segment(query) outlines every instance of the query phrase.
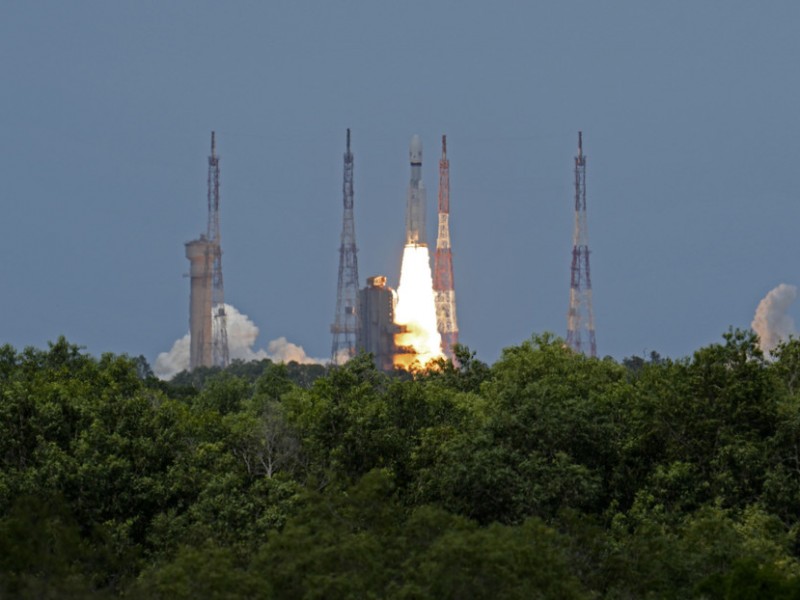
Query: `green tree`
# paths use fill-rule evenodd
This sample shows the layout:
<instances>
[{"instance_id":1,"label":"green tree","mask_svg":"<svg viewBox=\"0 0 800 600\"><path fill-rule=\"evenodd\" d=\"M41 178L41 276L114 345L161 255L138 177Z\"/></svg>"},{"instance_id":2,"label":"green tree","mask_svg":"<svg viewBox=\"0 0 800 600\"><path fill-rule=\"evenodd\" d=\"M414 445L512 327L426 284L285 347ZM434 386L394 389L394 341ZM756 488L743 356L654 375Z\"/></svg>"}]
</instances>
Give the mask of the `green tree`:
<instances>
[{"instance_id":1,"label":"green tree","mask_svg":"<svg viewBox=\"0 0 800 600\"><path fill-rule=\"evenodd\" d=\"M227 600L261 598L267 600L275 597L267 583L255 572L238 563L236 557L229 549L207 543L197 547L182 547L171 560L154 565L143 572L128 594L131 598L175 600L189 600L199 598L214 600Z\"/></svg>"}]
</instances>

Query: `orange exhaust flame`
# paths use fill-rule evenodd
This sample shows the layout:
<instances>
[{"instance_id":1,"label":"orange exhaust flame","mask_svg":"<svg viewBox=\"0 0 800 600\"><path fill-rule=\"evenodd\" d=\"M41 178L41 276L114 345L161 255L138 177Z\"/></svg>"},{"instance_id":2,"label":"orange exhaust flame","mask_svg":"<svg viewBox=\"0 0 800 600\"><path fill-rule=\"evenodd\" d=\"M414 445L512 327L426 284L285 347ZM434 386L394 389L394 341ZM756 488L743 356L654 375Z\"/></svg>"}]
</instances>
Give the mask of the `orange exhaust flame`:
<instances>
[{"instance_id":1,"label":"orange exhaust flame","mask_svg":"<svg viewBox=\"0 0 800 600\"><path fill-rule=\"evenodd\" d=\"M401 327L401 331L395 335L395 344L400 351L394 356L394 366L406 369L417 367L424 367L436 359L443 356L441 349L441 337L437 329L435 302L430 264L428 245L407 244L404 249L400 280L397 290L398 301L395 310L395 323Z\"/></svg>"}]
</instances>

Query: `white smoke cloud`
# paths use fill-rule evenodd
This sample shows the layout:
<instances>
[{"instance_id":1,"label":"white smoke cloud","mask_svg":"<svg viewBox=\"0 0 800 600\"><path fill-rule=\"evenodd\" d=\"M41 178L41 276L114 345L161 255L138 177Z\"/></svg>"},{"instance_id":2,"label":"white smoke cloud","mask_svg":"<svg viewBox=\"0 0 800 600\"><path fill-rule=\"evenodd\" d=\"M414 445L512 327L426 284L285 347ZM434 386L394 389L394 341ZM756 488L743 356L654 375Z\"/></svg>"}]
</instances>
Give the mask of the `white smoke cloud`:
<instances>
[{"instance_id":1,"label":"white smoke cloud","mask_svg":"<svg viewBox=\"0 0 800 600\"><path fill-rule=\"evenodd\" d=\"M264 350L254 350L253 347L259 333L259 328L250 320L248 316L241 313L233 306L226 304L226 324L228 339L229 353L231 360L239 359L247 362L266 358L270 358Z\"/></svg>"},{"instance_id":2,"label":"white smoke cloud","mask_svg":"<svg viewBox=\"0 0 800 600\"><path fill-rule=\"evenodd\" d=\"M758 334L762 351L766 354L772 351L780 342L785 340L795 333L794 319L788 314L788 309L797 297L798 290L796 286L781 283L767 294L760 302L751 325L752 329Z\"/></svg>"},{"instance_id":3,"label":"white smoke cloud","mask_svg":"<svg viewBox=\"0 0 800 600\"><path fill-rule=\"evenodd\" d=\"M301 346L291 343L283 336L268 342L266 350L261 349L255 350L254 346L260 330L249 318L231 305L226 304L226 323L230 360L241 360L245 362L267 359L277 363L295 361L301 364L326 364L326 360L309 357ZM189 368L190 360L190 335L187 334L174 342L170 351L158 354L153 370L160 379L168 380L178 373Z\"/></svg>"},{"instance_id":4,"label":"white smoke cloud","mask_svg":"<svg viewBox=\"0 0 800 600\"><path fill-rule=\"evenodd\" d=\"M347 348L340 348L336 353L333 362L337 365L342 365L348 362L351 358L350 350Z\"/></svg>"},{"instance_id":5,"label":"white smoke cloud","mask_svg":"<svg viewBox=\"0 0 800 600\"><path fill-rule=\"evenodd\" d=\"M153 370L156 376L161 379L170 379L176 374L189 368L190 343L190 337L189 333L175 341L170 351L158 354Z\"/></svg>"},{"instance_id":6,"label":"white smoke cloud","mask_svg":"<svg viewBox=\"0 0 800 600\"><path fill-rule=\"evenodd\" d=\"M267 346L266 357L275 362L290 362L294 361L303 364L324 364L326 361L319 359L308 357L302 347L293 343L287 341L286 337L280 337L269 342Z\"/></svg>"}]
</instances>

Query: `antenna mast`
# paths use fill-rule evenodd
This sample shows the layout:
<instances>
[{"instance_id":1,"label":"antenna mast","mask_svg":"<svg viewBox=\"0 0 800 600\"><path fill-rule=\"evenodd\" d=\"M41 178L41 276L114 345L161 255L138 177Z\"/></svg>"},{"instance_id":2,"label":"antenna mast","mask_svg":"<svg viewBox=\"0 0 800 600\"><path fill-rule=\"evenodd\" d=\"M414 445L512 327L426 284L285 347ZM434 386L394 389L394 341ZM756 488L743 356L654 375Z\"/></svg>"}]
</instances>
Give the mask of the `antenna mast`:
<instances>
[{"instance_id":1,"label":"antenna mast","mask_svg":"<svg viewBox=\"0 0 800 600\"><path fill-rule=\"evenodd\" d=\"M331 358L332 364L342 364L356 355L356 345L359 323L356 309L358 298L358 270L353 207L354 201L353 169L354 161L350 146L350 129L347 129L346 151L344 155L343 194L343 224L341 237L335 321L331 328L333 336Z\"/></svg>"},{"instance_id":2,"label":"antenna mast","mask_svg":"<svg viewBox=\"0 0 800 600\"><path fill-rule=\"evenodd\" d=\"M582 132L578 132L578 154L575 158L575 219L571 271L571 281L568 320L567 343L575 352L584 353L588 352L591 357L596 357L595 329L592 302L592 296L586 212L586 159L582 151ZM583 331L587 334L588 340L583 340Z\"/></svg>"},{"instance_id":3,"label":"antenna mast","mask_svg":"<svg viewBox=\"0 0 800 600\"><path fill-rule=\"evenodd\" d=\"M220 201L220 179L219 158L216 153L215 132L211 131L211 153L208 159L208 220L207 235L212 262L212 360L214 366L227 367L230 361L228 343L223 281L219 207Z\"/></svg>"},{"instance_id":4,"label":"antenna mast","mask_svg":"<svg viewBox=\"0 0 800 600\"><path fill-rule=\"evenodd\" d=\"M439 164L438 233L434 262L434 286L437 321L437 327L442 339L442 350L448 358L454 358L453 349L458 342L458 333L451 248L449 228L449 163L446 152L446 136L442 135L442 157Z\"/></svg>"}]
</instances>

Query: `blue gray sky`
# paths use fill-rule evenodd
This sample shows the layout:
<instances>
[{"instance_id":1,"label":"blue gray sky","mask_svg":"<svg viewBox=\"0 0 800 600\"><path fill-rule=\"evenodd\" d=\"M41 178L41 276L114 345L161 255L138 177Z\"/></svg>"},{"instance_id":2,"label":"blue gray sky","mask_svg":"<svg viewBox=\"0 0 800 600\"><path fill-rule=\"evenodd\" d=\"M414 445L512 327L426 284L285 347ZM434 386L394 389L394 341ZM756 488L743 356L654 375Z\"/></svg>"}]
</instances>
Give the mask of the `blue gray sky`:
<instances>
[{"instance_id":1,"label":"blue gray sky","mask_svg":"<svg viewBox=\"0 0 800 600\"><path fill-rule=\"evenodd\" d=\"M598 352L620 358L652 351L678 358L716 340L731 326L748 328L759 300L780 283L798 284L800 190L798 183L800 4L795 1L527 2L336 0L83 2L4 2L0 7L0 200L0 343L41 346L61 334L95 354L107 351L147 356L150 361L188 331L188 269L182 245L205 229L206 172L210 130L217 130L222 176L222 235L227 299L261 328L257 347L283 335L313 356L329 356L334 308L341 215L342 156L346 128L352 128L355 159L355 215L361 279L383 273L396 286L402 252L409 137L418 132L424 143L423 174L429 193L429 236L434 239L439 138L446 132L451 166L451 223L460 339L488 361L538 331L565 334L571 245L573 168L577 131L583 130L587 165L588 212Z\"/></svg>"}]
</instances>

